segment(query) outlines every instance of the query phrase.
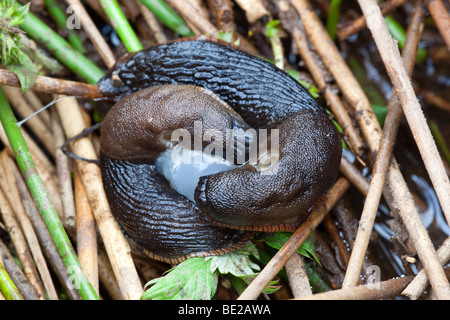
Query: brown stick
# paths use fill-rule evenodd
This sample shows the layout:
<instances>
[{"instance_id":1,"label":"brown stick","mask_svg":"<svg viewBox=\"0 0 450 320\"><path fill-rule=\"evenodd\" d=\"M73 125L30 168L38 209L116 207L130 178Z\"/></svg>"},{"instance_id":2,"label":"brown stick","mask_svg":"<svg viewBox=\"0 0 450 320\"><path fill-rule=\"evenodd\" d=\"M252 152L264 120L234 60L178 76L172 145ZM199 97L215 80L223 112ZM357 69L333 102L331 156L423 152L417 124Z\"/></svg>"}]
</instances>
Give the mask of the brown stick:
<instances>
[{"instance_id":1,"label":"brown stick","mask_svg":"<svg viewBox=\"0 0 450 320\"><path fill-rule=\"evenodd\" d=\"M39 278L30 251L29 251L21 228L9 203L3 190L0 187L0 209L2 220L4 221L5 225L9 231L9 235L16 251L17 256L23 267L24 274L34 288L39 299L45 299L45 294L42 283Z\"/></svg>"},{"instance_id":2,"label":"brown stick","mask_svg":"<svg viewBox=\"0 0 450 320\"><path fill-rule=\"evenodd\" d=\"M361 8L367 20L367 24L372 34L395 90L401 103L403 110L413 134L438 197L443 211L448 221L450 221L450 182L443 165L433 138L431 134L425 118L416 97L409 78L404 66L397 47L389 33L376 1L372 0L358 0ZM424 256L424 251L417 250L423 264L428 273L434 277L432 284L436 294L439 299L450 299L450 285L440 264L436 252L430 251L429 255ZM431 240L427 236L427 239L422 239L415 244L424 249L432 248Z\"/></svg>"},{"instance_id":3,"label":"brown stick","mask_svg":"<svg viewBox=\"0 0 450 320\"><path fill-rule=\"evenodd\" d=\"M139 300L143 292L143 289L131 257L129 245L112 214L103 188L100 169L96 164L77 160L78 168L96 220L97 224L112 266L124 298L127 299ZM73 137L83 131L86 127L79 109L79 104L75 98L69 98L55 103L66 134L67 138ZM72 142L72 151L80 157L88 159L94 159L97 157L93 146L90 140L86 137Z\"/></svg>"},{"instance_id":4,"label":"brown stick","mask_svg":"<svg viewBox=\"0 0 450 320\"><path fill-rule=\"evenodd\" d=\"M215 36L219 30L194 7L190 2L182 0L171 0L167 2L178 10L184 18L198 29L200 33ZM240 49L249 53L254 54L258 54L258 50L244 37L240 37L238 33L234 31L233 36L233 41L240 39Z\"/></svg>"},{"instance_id":5,"label":"brown stick","mask_svg":"<svg viewBox=\"0 0 450 320\"><path fill-rule=\"evenodd\" d=\"M303 259L300 254L294 253L287 261L285 265L286 273L288 277L289 281L289 285L293 294L294 298L298 298L308 296L312 294L311 288L305 268L304 264Z\"/></svg>"},{"instance_id":6,"label":"brown stick","mask_svg":"<svg viewBox=\"0 0 450 320\"><path fill-rule=\"evenodd\" d=\"M369 188L369 183L366 177L364 177L357 167L350 162L344 155L341 160L340 170L347 179L360 191L362 195L366 196Z\"/></svg>"},{"instance_id":7,"label":"brown stick","mask_svg":"<svg viewBox=\"0 0 450 320\"><path fill-rule=\"evenodd\" d=\"M340 41L341 41L350 36L359 32L366 27L366 19L363 15L355 20L341 27L338 27L337 31L337 35ZM407 0L390 0L392 1L387 1L380 4L382 14L384 15L388 14L398 7L403 4Z\"/></svg>"},{"instance_id":8,"label":"brown stick","mask_svg":"<svg viewBox=\"0 0 450 320\"><path fill-rule=\"evenodd\" d=\"M402 295L406 296L413 300L417 300L424 290L425 290L429 283L426 272L423 268L415 277L414 279L402 293ZM439 260L443 266L450 260L450 236L441 245L437 252Z\"/></svg>"},{"instance_id":9,"label":"brown stick","mask_svg":"<svg viewBox=\"0 0 450 320\"><path fill-rule=\"evenodd\" d=\"M52 132L39 117L36 116L31 118L26 122L28 126L33 132L40 142L41 142L53 157L55 153L55 149ZM25 118L34 113L33 109L29 105L27 101L24 97L22 93L21 89L15 87L7 86L2 86L4 92L7 98L10 102L16 112L23 118Z\"/></svg>"},{"instance_id":10,"label":"brown stick","mask_svg":"<svg viewBox=\"0 0 450 320\"><path fill-rule=\"evenodd\" d=\"M75 229L75 207L71 174L69 158L64 154L61 148L65 141L65 136L59 119L55 109L53 109L51 114L52 116L52 125L55 144L55 160L57 171L57 178L60 191L63 213L63 223L66 229L67 228Z\"/></svg>"},{"instance_id":11,"label":"brown stick","mask_svg":"<svg viewBox=\"0 0 450 320\"><path fill-rule=\"evenodd\" d=\"M73 287L69 275L60 255L40 214L23 179L22 175L17 167L11 165L17 187L25 210L33 226L42 249L46 256L49 264L52 268L60 282L65 289L70 298L74 300L79 300L80 298L78 291ZM12 163L12 159L8 160Z\"/></svg>"},{"instance_id":12,"label":"brown stick","mask_svg":"<svg viewBox=\"0 0 450 320\"><path fill-rule=\"evenodd\" d=\"M68 4L74 7L74 12L79 18L84 29L88 35L92 43L96 48L108 69L109 68L112 67L116 60L113 53L104 38L98 30L94 23L82 4L80 0L67 0Z\"/></svg>"},{"instance_id":13,"label":"brown stick","mask_svg":"<svg viewBox=\"0 0 450 320\"><path fill-rule=\"evenodd\" d=\"M75 81L64 80L60 79L43 76L37 76L35 82L31 88L32 91L48 93L60 94L88 99L98 99L103 97L96 85L93 85ZM13 72L4 69L0 69L0 84L2 84L21 88L19 80Z\"/></svg>"},{"instance_id":14,"label":"brown stick","mask_svg":"<svg viewBox=\"0 0 450 320\"><path fill-rule=\"evenodd\" d=\"M234 19L233 12L233 2L230 0L207 0L207 3L210 10L214 19L215 25L217 29L225 31L233 28L233 23Z\"/></svg>"},{"instance_id":15,"label":"brown stick","mask_svg":"<svg viewBox=\"0 0 450 320\"><path fill-rule=\"evenodd\" d=\"M158 44L159 43L164 43L168 41L168 39L163 30L163 28L159 21L157 19L155 15L145 6L141 3L142 2L137 1L137 4L145 21L153 32L154 37Z\"/></svg>"},{"instance_id":16,"label":"brown stick","mask_svg":"<svg viewBox=\"0 0 450 320\"><path fill-rule=\"evenodd\" d=\"M74 174L74 178L76 206L77 215L76 216L76 228L77 248L77 252L79 260L84 272L98 294L99 292L97 240L97 235L94 217L78 170L75 167Z\"/></svg>"},{"instance_id":17,"label":"brown stick","mask_svg":"<svg viewBox=\"0 0 450 320\"><path fill-rule=\"evenodd\" d=\"M14 259L3 242L2 242L0 238L0 261L13 282L17 287L24 299L29 300L38 300L39 297L34 288L27 279L17 264L15 263Z\"/></svg>"},{"instance_id":18,"label":"brown stick","mask_svg":"<svg viewBox=\"0 0 450 320\"><path fill-rule=\"evenodd\" d=\"M449 34L450 26L450 16L445 6L441 0L425 0L426 5L438 29L446 44L448 49L450 50L450 32Z\"/></svg>"},{"instance_id":19,"label":"brown stick","mask_svg":"<svg viewBox=\"0 0 450 320\"><path fill-rule=\"evenodd\" d=\"M350 186L350 184L345 178L340 178L327 193L324 201L317 205L303 224L294 232L290 238L269 262L259 274L251 283L241 295L238 299L243 300L256 299L263 290L283 267L287 261L296 251L304 241L308 238L310 234L320 223L335 204L347 190Z\"/></svg>"},{"instance_id":20,"label":"brown stick","mask_svg":"<svg viewBox=\"0 0 450 320\"><path fill-rule=\"evenodd\" d=\"M381 128L374 114L370 104L363 90L356 80L327 33L323 25L306 0L293 0L292 4L300 14L310 41L314 44L323 61L334 77L343 94L356 110L358 115L358 120L361 130L373 156L375 156L378 149L381 136ZM399 169L397 162L393 158L387 178L388 183L384 191L384 196L388 200L389 206L399 214L409 232L412 241L418 253L422 263L427 266L430 282L438 286L443 272L427 231L423 224L411 194ZM439 278L431 278L435 269Z\"/></svg>"},{"instance_id":21,"label":"brown stick","mask_svg":"<svg viewBox=\"0 0 450 320\"><path fill-rule=\"evenodd\" d=\"M14 209L26 239L44 286L50 299L57 300L58 298L49 270L37 237L30 220L27 215L22 201L21 200L16 184L14 175L11 170L3 170L4 176L0 178L1 187L4 191L11 205ZM0 153L0 163L3 168L9 168L15 165L6 152L5 150Z\"/></svg>"},{"instance_id":22,"label":"brown stick","mask_svg":"<svg viewBox=\"0 0 450 320\"><path fill-rule=\"evenodd\" d=\"M401 107L396 94L394 92L389 102L389 105L379 149L372 173L372 177L363 210L361 216L358 230L351 256L342 287L346 287L355 286L359 280L359 276L366 252L381 197L383 191L394 144L397 135L397 131L402 114ZM415 7L414 14L411 20L406 39L404 54L404 63L408 69L408 75L412 74L415 59L421 33L423 28L424 11L419 1L419 5Z\"/></svg>"},{"instance_id":23,"label":"brown stick","mask_svg":"<svg viewBox=\"0 0 450 320\"><path fill-rule=\"evenodd\" d=\"M418 147L429 175L441 204L446 219L450 222L450 182L443 165L437 148L419 103L415 95L413 88L398 51L397 46L389 35L389 31L383 21L377 5L374 0L360 0L360 5L363 9L366 16L371 16L379 19L372 19L368 24L385 65L389 76L397 93L407 120L415 138Z\"/></svg>"},{"instance_id":24,"label":"brown stick","mask_svg":"<svg viewBox=\"0 0 450 320\"><path fill-rule=\"evenodd\" d=\"M267 14L267 10L264 6L261 0L235 0L238 5L245 11L247 19L250 23L254 23L260 19L265 15Z\"/></svg>"},{"instance_id":25,"label":"brown stick","mask_svg":"<svg viewBox=\"0 0 450 320\"><path fill-rule=\"evenodd\" d=\"M50 115L49 110L42 110L44 107L44 105L40 99L36 94L36 93L32 91L29 91L24 94L24 96L28 103L32 108L35 113L37 111L41 110L42 111L38 113L38 117L44 122L47 127L50 127L51 125Z\"/></svg>"},{"instance_id":26,"label":"brown stick","mask_svg":"<svg viewBox=\"0 0 450 320\"><path fill-rule=\"evenodd\" d=\"M312 295L301 299L302 300L370 300L387 299L392 298L400 294L405 287L411 282L412 278L411 276L408 277L396 278L368 285L364 285L342 289L335 290Z\"/></svg>"}]
</instances>

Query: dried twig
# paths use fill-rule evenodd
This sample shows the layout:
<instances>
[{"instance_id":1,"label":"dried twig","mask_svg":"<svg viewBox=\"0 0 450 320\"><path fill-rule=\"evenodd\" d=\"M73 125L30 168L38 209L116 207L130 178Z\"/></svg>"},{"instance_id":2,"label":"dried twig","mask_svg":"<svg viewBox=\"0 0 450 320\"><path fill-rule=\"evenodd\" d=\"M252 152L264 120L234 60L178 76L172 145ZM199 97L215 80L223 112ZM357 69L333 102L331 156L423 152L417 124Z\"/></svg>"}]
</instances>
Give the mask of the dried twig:
<instances>
[{"instance_id":1,"label":"dried twig","mask_svg":"<svg viewBox=\"0 0 450 320\"><path fill-rule=\"evenodd\" d=\"M418 299L421 294L425 290L429 283L425 270L421 270L415 277L414 279L402 293L402 295L406 296L414 300ZM450 259L450 236L441 245L437 252L440 263L444 266Z\"/></svg>"},{"instance_id":2,"label":"dried twig","mask_svg":"<svg viewBox=\"0 0 450 320\"><path fill-rule=\"evenodd\" d=\"M203 17L203 16L193 5L188 2L181 0L170 0L170 4L180 12L182 16L199 30L203 34L211 35L212 36L216 36L219 30L207 19ZM249 53L254 54L258 54L258 50L244 37L240 37L237 32L233 32L233 41L240 38L240 49Z\"/></svg>"},{"instance_id":3,"label":"dried twig","mask_svg":"<svg viewBox=\"0 0 450 320\"><path fill-rule=\"evenodd\" d=\"M337 34L338 37L341 41L350 36L357 33L366 27L366 19L363 15L355 20L341 27L338 27ZM386 1L380 4L381 8L382 15L387 15L405 2L407 0L389 0L391 1Z\"/></svg>"},{"instance_id":4,"label":"dried twig","mask_svg":"<svg viewBox=\"0 0 450 320\"><path fill-rule=\"evenodd\" d=\"M37 296L41 299L45 299L45 295L42 284L37 273L30 251L29 251L22 231L9 202L6 197L5 193L0 188L0 208L1 216L8 230L18 258L21 262L24 274L34 288ZM3 173L0 176L4 180Z\"/></svg>"},{"instance_id":5,"label":"dried twig","mask_svg":"<svg viewBox=\"0 0 450 320\"><path fill-rule=\"evenodd\" d=\"M254 23L260 19L267 14L267 10L264 6L263 2L260 0L236 0L236 3L245 11L247 19L250 23Z\"/></svg>"},{"instance_id":6,"label":"dried twig","mask_svg":"<svg viewBox=\"0 0 450 320\"><path fill-rule=\"evenodd\" d=\"M293 0L292 4L300 14L310 41L314 44L324 63L333 75L343 94L356 110L358 115L357 119L365 139L370 149L372 156L375 156L379 146L381 135L381 129L368 100L360 85L356 80L332 41L324 29L323 25L309 5L308 0ZM388 184L384 191L384 195L392 209L399 213L407 229L422 262L428 271L429 276L439 275L435 278L431 278L430 282L437 286L442 286L443 271L427 231L423 224L411 194L399 169L397 162L393 159L387 177ZM385 26L383 21L378 20L381 23ZM449 281L445 279L444 284Z\"/></svg>"},{"instance_id":7,"label":"dried twig","mask_svg":"<svg viewBox=\"0 0 450 320\"><path fill-rule=\"evenodd\" d=\"M157 43L163 43L167 41L168 39L166 35L164 34L163 29L160 23L152 12L140 2L138 1L137 0L137 4L145 21L153 32L153 34Z\"/></svg>"},{"instance_id":8,"label":"dried twig","mask_svg":"<svg viewBox=\"0 0 450 320\"><path fill-rule=\"evenodd\" d=\"M4 191L12 207L14 208L17 219L18 219L29 247L35 263L38 270L44 286L50 299L58 299L58 298L49 270L32 225L26 213L15 182L15 178L11 170L3 170L4 175L0 179L1 187ZM10 168L11 165L14 165L5 150L1 152L0 158L1 168ZM34 280L30 279L31 284L35 284ZM27 262L22 262L26 268ZM41 292L38 288L37 292Z\"/></svg>"},{"instance_id":9,"label":"dried twig","mask_svg":"<svg viewBox=\"0 0 450 320\"><path fill-rule=\"evenodd\" d=\"M233 2L230 0L208 0L207 3L210 10L214 19L215 25L217 29L225 31L233 28L234 15L233 14Z\"/></svg>"},{"instance_id":10,"label":"dried twig","mask_svg":"<svg viewBox=\"0 0 450 320\"><path fill-rule=\"evenodd\" d=\"M411 276L407 277L397 278L379 282L374 284L370 284L342 289L334 290L309 296L301 299L302 300L368 300L387 299L392 298L400 294L405 287L407 285L411 282L412 278Z\"/></svg>"},{"instance_id":11,"label":"dried twig","mask_svg":"<svg viewBox=\"0 0 450 320\"><path fill-rule=\"evenodd\" d=\"M65 141L64 133L56 111L53 108L52 113L52 126L55 143L55 160L57 171L57 178L60 191L63 213L63 218L62 222L66 229L68 228L75 229L75 206L73 192L73 186L71 176L70 159L62 152L61 147Z\"/></svg>"},{"instance_id":12,"label":"dried twig","mask_svg":"<svg viewBox=\"0 0 450 320\"><path fill-rule=\"evenodd\" d=\"M93 85L75 81L64 80L45 76L37 76L35 81L31 89L32 91L39 92L61 94L88 99L97 99L103 97L96 85ZM3 69L0 69L0 84L2 84L17 87L21 87L19 80L15 74L11 71Z\"/></svg>"},{"instance_id":13,"label":"dried twig","mask_svg":"<svg viewBox=\"0 0 450 320\"><path fill-rule=\"evenodd\" d=\"M24 275L22 271L19 267L15 262L14 259L3 242L0 239L0 265L2 265L7 273L10 277L12 282L17 287L17 291L14 290L9 292L9 294L16 294L18 295L13 299L18 300L26 299L29 300L38 300L39 298L36 292ZM5 284L2 280L2 291L4 290Z\"/></svg>"},{"instance_id":14,"label":"dried twig","mask_svg":"<svg viewBox=\"0 0 450 320\"><path fill-rule=\"evenodd\" d=\"M368 26L372 33L376 44L398 97L401 103L404 113L415 138L418 147L429 175L441 204L445 216L449 222L450 220L450 182L443 165L437 148L424 116L420 105L415 95L411 82L405 69L397 47L389 33L376 2L372 0L359 0L360 5L365 15L370 18L368 22Z\"/></svg>"},{"instance_id":15,"label":"dried twig","mask_svg":"<svg viewBox=\"0 0 450 320\"><path fill-rule=\"evenodd\" d=\"M96 164L77 160L78 168L101 235L104 243L115 274L124 298L136 300L142 295L143 289L141 284L131 257L129 246L121 230L111 213L103 188L100 169ZM78 102L73 98L55 103L67 137L69 138L74 136L85 129L85 125L79 109ZM91 141L86 137L72 142L72 151L79 156L88 159L95 159L96 155Z\"/></svg>"},{"instance_id":16,"label":"dried twig","mask_svg":"<svg viewBox=\"0 0 450 320\"><path fill-rule=\"evenodd\" d=\"M33 226L40 244L49 264L52 268L69 297L74 300L79 300L80 296L78 292L73 286L67 270L51 236L40 213L36 207L34 200L33 200L18 168L12 164L12 159L10 159L10 167L14 175L15 181L25 210Z\"/></svg>"},{"instance_id":17,"label":"dried twig","mask_svg":"<svg viewBox=\"0 0 450 320\"><path fill-rule=\"evenodd\" d=\"M82 4L80 0L67 0L68 4L75 8L74 12L79 18L82 25L84 29L88 35L92 43L96 48L98 52L102 58L106 66L109 68L113 66L115 62L115 58L113 53L104 38L98 30L94 23Z\"/></svg>"},{"instance_id":18,"label":"dried twig","mask_svg":"<svg viewBox=\"0 0 450 320\"><path fill-rule=\"evenodd\" d=\"M342 286L347 287L355 285L357 283L369 241L385 182L398 128L402 114L401 107L394 91L389 103L389 107L377 156L373 169L372 177L364 206L359 223L359 227L344 281ZM424 11L419 2L411 21L408 35L406 39L407 43L404 52L404 62L408 67L408 75L412 74L415 59L421 32L423 28ZM409 43L413 43L412 47Z\"/></svg>"},{"instance_id":19,"label":"dried twig","mask_svg":"<svg viewBox=\"0 0 450 320\"><path fill-rule=\"evenodd\" d=\"M376 2L371 0L358 0L365 17L370 17L368 23L368 27L371 31L390 78L397 93L407 120L415 138L416 142L441 205L443 212L446 217L447 221L450 221L450 183L435 143L413 89L409 78L403 65L395 43L389 35L389 31L383 21ZM442 268L433 268L434 275L438 280L433 281L433 288L437 296L444 299L450 299L450 286ZM421 259L429 274L433 270ZM437 256L433 254L433 259L437 261Z\"/></svg>"},{"instance_id":20,"label":"dried twig","mask_svg":"<svg viewBox=\"0 0 450 320\"><path fill-rule=\"evenodd\" d=\"M289 280L289 284L293 294L294 298L298 298L311 295L312 293L311 286L309 282L308 278L303 261L303 258L298 253L294 253L286 263L285 267L287 275Z\"/></svg>"},{"instance_id":21,"label":"dried twig","mask_svg":"<svg viewBox=\"0 0 450 320\"><path fill-rule=\"evenodd\" d=\"M77 213L76 218L76 228L77 248L77 252L80 262L87 277L93 286L97 293L99 293L98 257L97 249L97 235L94 217L78 170L75 167L74 174L74 183L75 189L76 209Z\"/></svg>"},{"instance_id":22,"label":"dried twig","mask_svg":"<svg viewBox=\"0 0 450 320\"><path fill-rule=\"evenodd\" d=\"M47 130L50 129L41 121L39 117L32 117L26 122L28 127L30 128L38 139L45 147L49 152L53 157L55 153L55 147L51 130ZM14 87L6 86L2 86L4 92L10 102L16 111L24 118L32 114L33 112L27 101L22 94L21 89Z\"/></svg>"},{"instance_id":23,"label":"dried twig","mask_svg":"<svg viewBox=\"0 0 450 320\"><path fill-rule=\"evenodd\" d=\"M450 32L449 34L450 26L450 16L445 6L441 0L424 0L431 15L438 29L446 44L448 49L450 50Z\"/></svg>"}]
</instances>

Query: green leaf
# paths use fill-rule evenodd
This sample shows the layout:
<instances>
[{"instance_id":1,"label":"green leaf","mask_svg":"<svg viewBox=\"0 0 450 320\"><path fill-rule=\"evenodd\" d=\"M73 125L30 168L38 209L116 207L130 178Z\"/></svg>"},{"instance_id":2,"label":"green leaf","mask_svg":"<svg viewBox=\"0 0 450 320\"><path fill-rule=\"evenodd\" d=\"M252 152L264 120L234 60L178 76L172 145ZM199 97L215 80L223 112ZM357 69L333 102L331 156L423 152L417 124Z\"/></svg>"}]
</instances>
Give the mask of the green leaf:
<instances>
[{"instance_id":1,"label":"green leaf","mask_svg":"<svg viewBox=\"0 0 450 320\"><path fill-rule=\"evenodd\" d=\"M282 30L280 25L280 21L278 20L273 20L267 23L265 31L267 36L269 37L273 37L278 36L280 31Z\"/></svg>"},{"instance_id":2,"label":"green leaf","mask_svg":"<svg viewBox=\"0 0 450 320\"><path fill-rule=\"evenodd\" d=\"M21 36L20 37L21 30L15 27L24 21L29 9L29 4L22 6L16 6L16 1L7 0L0 3L0 44L1 48L0 55L0 61L3 67L15 73L18 77L22 87L23 92L28 91L34 83L37 73L36 68L32 61L24 52L20 50L20 45L19 43Z\"/></svg>"},{"instance_id":3,"label":"green leaf","mask_svg":"<svg viewBox=\"0 0 450 320\"><path fill-rule=\"evenodd\" d=\"M211 272L218 270L222 274L231 274L238 277L241 277L255 274L255 272L260 270L259 266L250 260L250 255L257 256L258 252L254 246L250 241L248 244L239 250L226 253L222 255L206 257L204 260L211 261Z\"/></svg>"},{"instance_id":4,"label":"green leaf","mask_svg":"<svg viewBox=\"0 0 450 320\"><path fill-rule=\"evenodd\" d=\"M29 57L21 51L19 50L17 53L18 62L6 65L5 68L15 73L19 79L22 89L24 93L28 91L33 85L36 78L37 72L35 66Z\"/></svg>"},{"instance_id":5,"label":"green leaf","mask_svg":"<svg viewBox=\"0 0 450 320\"><path fill-rule=\"evenodd\" d=\"M145 287L151 286L141 297L142 300L180 300L184 299L193 300L210 300L216 291L218 283L218 277L219 273L215 271L211 273L211 260L206 261L204 258L190 258L181 263L174 268L170 270L168 274L162 277L154 279L148 282Z\"/></svg>"},{"instance_id":6,"label":"green leaf","mask_svg":"<svg viewBox=\"0 0 450 320\"><path fill-rule=\"evenodd\" d=\"M30 2L23 6L16 6L16 0L4 0L0 2L0 18L2 27L6 26L11 27L17 26L21 24L24 20L29 10Z\"/></svg>"},{"instance_id":7,"label":"green leaf","mask_svg":"<svg viewBox=\"0 0 450 320\"><path fill-rule=\"evenodd\" d=\"M291 237L292 233L288 232L275 232L267 237L265 240L266 244L278 250L285 244L287 240ZM304 242L296 252L300 254L305 257L315 259L320 265L320 263L315 255L314 250L314 236L312 232L311 235Z\"/></svg>"}]
</instances>

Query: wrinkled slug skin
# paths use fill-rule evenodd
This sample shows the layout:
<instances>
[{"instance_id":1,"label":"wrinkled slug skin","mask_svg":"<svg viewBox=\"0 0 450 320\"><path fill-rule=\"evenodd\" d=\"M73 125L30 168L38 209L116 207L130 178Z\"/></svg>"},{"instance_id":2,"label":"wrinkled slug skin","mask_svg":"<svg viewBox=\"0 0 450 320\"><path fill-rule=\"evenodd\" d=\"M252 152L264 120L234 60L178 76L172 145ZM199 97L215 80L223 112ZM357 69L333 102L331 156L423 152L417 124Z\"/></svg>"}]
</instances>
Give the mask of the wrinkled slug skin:
<instances>
[{"instance_id":1,"label":"wrinkled slug skin","mask_svg":"<svg viewBox=\"0 0 450 320\"><path fill-rule=\"evenodd\" d=\"M264 175L256 171L249 165L233 170L202 177L196 191L196 199L198 207L210 217L226 225L245 227L249 226L260 227L282 224L295 224L297 219L307 213L308 209L312 207L334 182L340 165L341 152L339 148L331 147L341 143L338 134L333 133L335 127L328 118L326 114L318 113L314 111L307 110L286 119L274 128L279 129L279 145L280 153L276 173Z\"/></svg>"},{"instance_id":2,"label":"wrinkled slug skin","mask_svg":"<svg viewBox=\"0 0 450 320\"><path fill-rule=\"evenodd\" d=\"M193 203L183 196L179 195L156 170L154 165L141 161L128 161L114 160L101 153L102 171L105 191L113 214L127 236L143 248L152 258L171 263L175 263L191 256L204 256L212 254L220 254L239 247L252 238L253 233L214 226L205 219L200 211Z\"/></svg>"},{"instance_id":3,"label":"wrinkled slug skin","mask_svg":"<svg viewBox=\"0 0 450 320\"><path fill-rule=\"evenodd\" d=\"M100 91L113 100L118 100L149 87L172 85L184 85L201 87L211 91L231 107L242 118L243 124L232 115L223 122L224 128L231 119L232 126L251 127L255 129L278 129L280 150L278 170L274 175L262 175L249 165L233 170L202 177L196 189L195 204L175 192L163 177L154 170L153 161L165 147L153 142L155 131L147 132L148 126L142 127L136 123L125 124L126 116L114 116L118 119L112 127L102 129L102 156L101 163L105 189L115 217L130 237L158 257L175 256L178 260L191 255L199 255L229 250L238 246L251 237L251 233L225 227L249 230L277 230L269 227L297 223L332 184L339 171L342 149L340 136L328 114L300 84L286 73L269 63L231 47L206 38L182 40L159 45L122 57L98 84ZM145 139L135 145L123 139L123 147L117 143L119 138L103 142L108 136L131 129L136 133L130 135L132 140ZM171 118L169 131L186 124L177 117L183 115L179 110L176 118L168 111L162 114ZM139 106L146 102L138 102L133 112L140 113ZM133 150L138 150L137 155L133 155Z\"/></svg>"}]
</instances>

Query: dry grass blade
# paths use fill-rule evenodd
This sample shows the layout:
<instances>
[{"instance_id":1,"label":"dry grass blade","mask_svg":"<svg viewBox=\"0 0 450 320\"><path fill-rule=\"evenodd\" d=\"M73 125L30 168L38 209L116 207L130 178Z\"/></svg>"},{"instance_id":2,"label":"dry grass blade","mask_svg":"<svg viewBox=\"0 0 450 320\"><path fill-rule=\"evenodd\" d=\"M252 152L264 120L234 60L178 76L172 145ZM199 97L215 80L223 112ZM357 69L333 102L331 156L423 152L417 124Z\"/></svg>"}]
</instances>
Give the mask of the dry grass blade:
<instances>
[{"instance_id":1,"label":"dry grass blade","mask_svg":"<svg viewBox=\"0 0 450 320\"><path fill-rule=\"evenodd\" d=\"M425 2L430 13L446 44L448 49L450 50L450 32L449 34L450 26L450 16L444 4L441 0L426 0Z\"/></svg>"},{"instance_id":2,"label":"dry grass blade","mask_svg":"<svg viewBox=\"0 0 450 320\"><path fill-rule=\"evenodd\" d=\"M132 260L128 243L112 215L110 211L108 202L104 193L101 177L100 168L95 164L82 161L77 161L77 165L87 194L101 235L122 293L124 298L136 300L142 295L143 289ZM79 107L78 103L75 98L72 99L65 99L64 102L57 102L56 105L67 137L69 138L74 136L85 129L85 125ZM75 141L72 145L72 151L79 156L88 159L96 159L97 156L91 141L86 137Z\"/></svg>"},{"instance_id":3,"label":"dry grass blade","mask_svg":"<svg viewBox=\"0 0 450 320\"><path fill-rule=\"evenodd\" d=\"M375 1L367 0L359 0L360 5L365 16L368 21L368 27L371 31L401 104L404 112L417 143L426 167L434 186L444 213L447 217L447 221L450 221L450 182L443 165L435 143L425 119L405 69L397 47L390 36L389 32L384 22L378 6ZM450 299L450 285L435 253L427 254L427 260L422 260L429 274L433 273L434 276L433 287L437 296L442 299ZM428 240L428 247L433 244Z\"/></svg>"},{"instance_id":4,"label":"dry grass blade","mask_svg":"<svg viewBox=\"0 0 450 320\"><path fill-rule=\"evenodd\" d=\"M346 276L343 283L343 287L347 287L355 285L358 281L360 272L366 253L383 190L393 150L402 113L398 98L394 92L389 102L388 111L379 148L373 170L369 188L359 224L357 235L352 252L350 261L346 272ZM412 18L406 42L404 53L404 62L408 69L408 74L411 75L421 34L417 29L423 29L423 23L424 13L423 9L419 3Z\"/></svg>"},{"instance_id":5,"label":"dry grass blade","mask_svg":"<svg viewBox=\"0 0 450 320\"><path fill-rule=\"evenodd\" d=\"M399 278L382 281L376 284L370 284L340 289L318 294L303 298L300 300L369 300L388 299L399 295L406 286L412 281L412 276Z\"/></svg>"},{"instance_id":6,"label":"dry grass blade","mask_svg":"<svg viewBox=\"0 0 450 320\"><path fill-rule=\"evenodd\" d=\"M341 91L359 115L357 119L365 139L374 157L377 153L381 137L381 128L376 118L369 102L364 92L326 32L322 24L306 0L294 0L292 4L300 14L309 39L314 45L322 60L334 77ZM390 203L390 207L400 215L423 262L430 275L438 275L430 280L435 286L440 287L442 282L448 282L444 277L442 268L438 260L427 231L423 224L411 194L399 169L395 158L390 165L387 178L388 186L384 191L384 196ZM384 24L381 19L379 22ZM403 65L400 66L404 70Z\"/></svg>"},{"instance_id":7,"label":"dry grass blade","mask_svg":"<svg viewBox=\"0 0 450 320\"><path fill-rule=\"evenodd\" d=\"M114 65L115 61L115 57L109 46L106 42L104 38L98 30L91 18L82 4L80 0L66 0L74 9L75 7L74 12L79 18L83 27L88 35L91 41L96 48L98 52L102 58L105 64L108 68Z\"/></svg>"},{"instance_id":8,"label":"dry grass blade","mask_svg":"<svg viewBox=\"0 0 450 320\"><path fill-rule=\"evenodd\" d=\"M97 234L95 222L91 207L78 170L75 168L74 175L74 183L77 215L76 218L76 225L77 251L80 262L87 277L93 286L97 293L99 293L98 256Z\"/></svg>"},{"instance_id":9,"label":"dry grass blade","mask_svg":"<svg viewBox=\"0 0 450 320\"><path fill-rule=\"evenodd\" d=\"M14 208L17 219L18 219L30 250L46 291L50 299L58 299L56 292L45 258L39 244L39 242L29 218L28 218L15 183L15 178L13 174L10 170L3 170L4 176L1 177L1 187L7 196L9 201ZM2 151L0 158L1 168L9 168L12 163L6 151ZM22 261L26 272L27 265L27 261ZM31 283L35 283L34 279L30 279ZM36 289L38 293L41 290Z\"/></svg>"},{"instance_id":10,"label":"dry grass blade","mask_svg":"<svg viewBox=\"0 0 450 320\"><path fill-rule=\"evenodd\" d=\"M89 99L103 98L96 85L93 85L75 81L66 80L43 76L37 76L31 90L38 92L60 94ZM0 84L17 87L20 87L20 82L16 75L12 72L8 70L0 69Z\"/></svg>"}]
</instances>

